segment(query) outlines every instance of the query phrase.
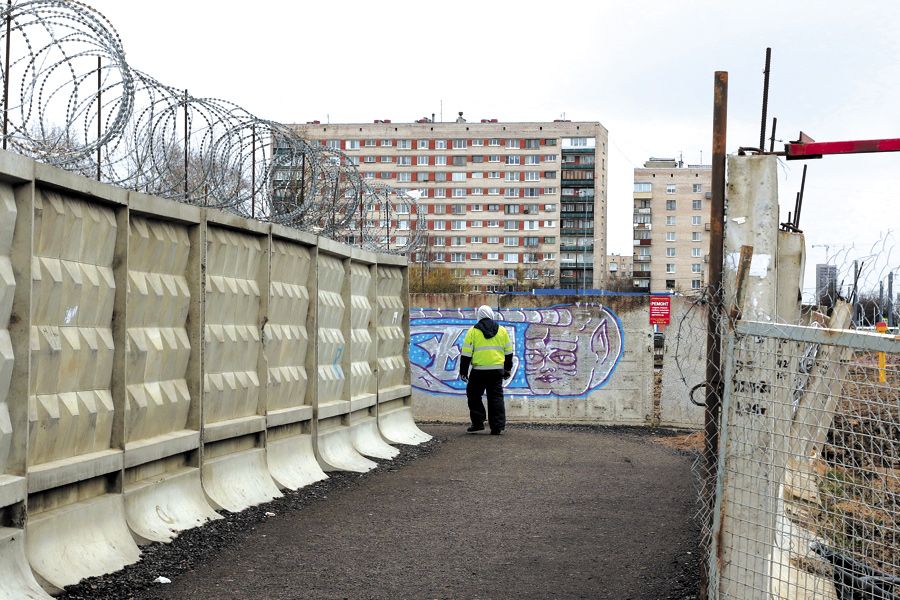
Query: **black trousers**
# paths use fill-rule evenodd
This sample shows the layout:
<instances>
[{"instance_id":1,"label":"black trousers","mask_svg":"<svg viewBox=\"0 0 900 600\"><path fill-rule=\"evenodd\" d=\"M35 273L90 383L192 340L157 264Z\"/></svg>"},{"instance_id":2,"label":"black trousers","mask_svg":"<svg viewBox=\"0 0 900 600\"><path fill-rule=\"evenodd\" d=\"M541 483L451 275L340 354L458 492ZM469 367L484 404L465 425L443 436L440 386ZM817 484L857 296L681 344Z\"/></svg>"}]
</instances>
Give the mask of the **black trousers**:
<instances>
[{"instance_id":1,"label":"black trousers","mask_svg":"<svg viewBox=\"0 0 900 600\"><path fill-rule=\"evenodd\" d=\"M502 382L503 370L472 370L469 379L466 389L471 420L474 425L483 425L486 418L485 406L482 400L482 395L487 392L487 416L491 430L501 430L505 428L505 409Z\"/></svg>"}]
</instances>

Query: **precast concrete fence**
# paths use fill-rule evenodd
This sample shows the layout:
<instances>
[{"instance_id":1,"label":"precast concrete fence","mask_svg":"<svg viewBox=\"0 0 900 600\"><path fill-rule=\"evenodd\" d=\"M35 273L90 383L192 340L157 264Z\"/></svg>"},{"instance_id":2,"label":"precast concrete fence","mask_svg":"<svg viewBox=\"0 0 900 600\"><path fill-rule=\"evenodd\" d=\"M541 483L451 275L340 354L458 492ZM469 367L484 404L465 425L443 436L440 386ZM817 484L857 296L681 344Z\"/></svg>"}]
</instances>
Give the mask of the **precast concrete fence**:
<instances>
[{"instance_id":1,"label":"precast concrete fence","mask_svg":"<svg viewBox=\"0 0 900 600\"><path fill-rule=\"evenodd\" d=\"M139 543L171 540L178 532L219 517L217 510L239 511L325 477L328 470L366 471L376 466L368 457L390 458L398 452L390 443L417 444L429 438L413 425L408 359L409 317L406 258L367 252L299 231L105 185L10 153L0 153L0 416L0 598L42 598L84 578L117 570L140 557Z\"/></svg>"}]
</instances>

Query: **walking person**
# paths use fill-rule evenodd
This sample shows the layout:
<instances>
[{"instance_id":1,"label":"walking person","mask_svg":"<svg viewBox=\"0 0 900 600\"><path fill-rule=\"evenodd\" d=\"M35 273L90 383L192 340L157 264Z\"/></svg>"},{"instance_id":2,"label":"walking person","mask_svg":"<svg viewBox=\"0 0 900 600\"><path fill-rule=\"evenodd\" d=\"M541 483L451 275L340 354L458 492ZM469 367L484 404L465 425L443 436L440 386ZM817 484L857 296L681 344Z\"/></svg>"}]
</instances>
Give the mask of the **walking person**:
<instances>
[{"instance_id":1,"label":"walking person","mask_svg":"<svg viewBox=\"0 0 900 600\"><path fill-rule=\"evenodd\" d=\"M469 329L463 341L460 365L460 378L467 383L466 390L471 421L471 425L466 432L474 433L485 429L484 422L487 416L491 435L500 435L505 428L505 410L502 381L511 376L513 347L506 329L495 322L493 310L487 304L477 308L476 315L477 323ZM481 395L487 391L487 415Z\"/></svg>"}]
</instances>

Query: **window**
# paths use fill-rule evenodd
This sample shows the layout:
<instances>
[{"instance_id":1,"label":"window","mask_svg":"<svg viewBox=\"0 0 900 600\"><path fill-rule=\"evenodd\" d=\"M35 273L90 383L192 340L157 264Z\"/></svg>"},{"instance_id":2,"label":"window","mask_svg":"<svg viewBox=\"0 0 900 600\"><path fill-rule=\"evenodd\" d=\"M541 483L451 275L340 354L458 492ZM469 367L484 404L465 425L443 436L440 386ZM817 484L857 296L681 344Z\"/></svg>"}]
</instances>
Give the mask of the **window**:
<instances>
[{"instance_id":1,"label":"window","mask_svg":"<svg viewBox=\"0 0 900 600\"><path fill-rule=\"evenodd\" d=\"M443 172L436 172L434 175L434 181L439 182L443 182L447 181L447 173Z\"/></svg>"},{"instance_id":2,"label":"window","mask_svg":"<svg viewBox=\"0 0 900 600\"><path fill-rule=\"evenodd\" d=\"M522 253L522 263L537 263L537 254L531 252L527 253Z\"/></svg>"},{"instance_id":3,"label":"window","mask_svg":"<svg viewBox=\"0 0 900 600\"><path fill-rule=\"evenodd\" d=\"M482 212L483 208L483 205L479 204L474 204L470 206L470 210L473 212Z\"/></svg>"},{"instance_id":4,"label":"window","mask_svg":"<svg viewBox=\"0 0 900 600\"><path fill-rule=\"evenodd\" d=\"M544 257L545 261L551 261L555 260L555 253L544 253ZM551 269L550 273L552 277L552 275L553 271Z\"/></svg>"},{"instance_id":5,"label":"window","mask_svg":"<svg viewBox=\"0 0 900 600\"><path fill-rule=\"evenodd\" d=\"M366 139L364 143L365 147L375 147L376 145L376 140L374 139Z\"/></svg>"},{"instance_id":6,"label":"window","mask_svg":"<svg viewBox=\"0 0 900 600\"><path fill-rule=\"evenodd\" d=\"M410 214L410 206L409 204L401 203L396 206L396 213L399 214Z\"/></svg>"},{"instance_id":7,"label":"window","mask_svg":"<svg viewBox=\"0 0 900 600\"><path fill-rule=\"evenodd\" d=\"M392 140L388 139L382 139L381 142L381 147L391 147L392 145Z\"/></svg>"},{"instance_id":8,"label":"window","mask_svg":"<svg viewBox=\"0 0 900 600\"><path fill-rule=\"evenodd\" d=\"M675 264L673 263L667 263L666 266L666 273L675 273Z\"/></svg>"},{"instance_id":9,"label":"window","mask_svg":"<svg viewBox=\"0 0 900 600\"><path fill-rule=\"evenodd\" d=\"M666 250L666 256L669 257L675 257L676 255L676 249L673 247L667 247Z\"/></svg>"},{"instance_id":10,"label":"window","mask_svg":"<svg viewBox=\"0 0 900 600\"><path fill-rule=\"evenodd\" d=\"M469 194L472 196L479 196L483 195L483 188L473 188L469 190Z\"/></svg>"},{"instance_id":11,"label":"window","mask_svg":"<svg viewBox=\"0 0 900 600\"><path fill-rule=\"evenodd\" d=\"M483 221L481 220L474 220L469 223L469 228L482 228L483 226ZM478 239L479 241L476 243L480 243L480 239L479 237ZM474 237L473 240L474 242Z\"/></svg>"},{"instance_id":12,"label":"window","mask_svg":"<svg viewBox=\"0 0 900 600\"><path fill-rule=\"evenodd\" d=\"M466 164L466 157L464 156L453 156L452 159L452 165L456 167L465 166Z\"/></svg>"},{"instance_id":13,"label":"window","mask_svg":"<svg viewBox=\"0 0 900 600\"><path fill-rule=\"evenodd\" d=\"M701 273L702 268L701 263L692 263L691 268L691 272L694 273Z\"/></svg>"},{"instance_id":14,"label":"window","mask_svg":"<svg viewBox=\"0 0 900 600\"><path fill-rule=\"evenodd\" d=\"M519 149L520 147L520 140L518 139L507 139L506 142L506 148L509 149Z\"/></svg>"},{"instance_id":15,"label":"window","mask_svg":"<svg viewBox=\"0 0 900 600\"><path fill-rule=\"evenodd\" d=\"M464 188L454 188L452 191L452 197L455 198L465 198L466 196L466 189Z\"/></svg>"},{"instance_id":16,"label":"window","mask_svg":"<svg viewBox=\"0 0 900 600\"><path fill-rule=\"evenodd\" d=\"M543 195L552 195L556 194L556 190L557 191L555 187L546 187L548 188L543 188Z\"/></svg>"},{"instance_id":17,"label":"window","mask_svg":"<svg viewBox=\"0 0 900 600\"><path fill-rule=\"evenodd\" d=\"M524 214L534 215L538 214L539 210L539 206L536 204L526 204L524 207Z\"/></svg>"},{"instance_id":18,"label":"window","mask_svg":"<svg viewBox=\"0 0 900 600\"><path fill-rule=\"evenodd\" d=\"M397 160L397 165L400 166L411 166L412 157L410 156L400 156Z\"/></svg>"},{"instance_id":19,"label":"window","mask_svg":"<svg viewBox=\"0 0 900 600\"><path fill-rule=\"evenodd\" d=\"M544 155L543 158L543 162L555 162L557 159L557 155L551 155Z\"/></svg>"},{"instance_id":20,"label":"window","mask_svg":"<svg viewBox=\"0 0 900 600\"><path fill-rule=\"evenodd\" d=\"M441 150L445 150L447 148L447 144L446 140L435 140L435 149Z\"/></svg>"},{"instance_id":21,"label":"window","mask_svg":"<svg viewBox=\"0 0 900 600\"><path fill-rule=\"evenodd\" d=\"M526 139L525 142L525 148L528 149L539 149L540 145L540 140L538 139Z\"/></svg>"},{"instance_id":22,"label":"window","mask_svg":"<svg viewBox=\"0 0 900 600\"><path fill-rule=\"evenodd\" d=\"M419 182L427 182L429 178L429 174L426 172L417 172L416 175L416 181Z\"/></svg>"},{"instance_id":23,"label":"window","mask_svg":"<svg viewBox=\"0 0 900 600\"><path fill-rule=\"evenodd\" d=\"M380 158L380 162L383 163L392 163L393 161L393 157L385 155Z\"/></svg>"},{"instance_id":24,"label":"window","mask_svg":"<svg viewBox=\"0 0 900 600\"><path fill-rule=\"evenodd\" d=\"M472 236L471 239L471 243L474 244L478 244L482 243L482 239L481 236ZM478 257L479 259L480 257L480 253ZM473 258L475 258L474 255Z\"/></svg>"},{"instance_id":25,"label":"window","mask_svg":"<svg viewBox=\"0 0 900 600\"><path fill-rule=\"evenodd\" d=\"M676 210L676 200L666 200L666 210L672 211Z\"/></svg>"},{"instance_id":26,"label":"window","mask_svg":"<svg viewBox=\"0 0 900 600\"><path fill-rule=\"evenodd\" d=\"M420 155L418 156L417 157L417 163L416 161L417 166L427 166L429 163L428 156L426 155Z\"/></svg>"},{"instance_id":27,"label":"window","mask_svg":"<svg viewBox=\"0 0 900 600\"><path fill-rule=\"evenodd\" d=\"M667 279L665 280L666 282L665 287L669 289L674 289L675 287L675 280L671 279Z\"/></svg>"},{"instance_id":28,"label":"window","mask_svg":"<svg viewBox=\"0 0 900 600\"><path fill-rule=\"evenodd\" d=\"M407 220L398 220L397 223L397 229L400 230L409 230L409 221Z\"/></svg>"},{"instance_id":29,"label":"window","mask_svg":"<svg viewBox=\"0 0 900 600\"><path fill-rule=\"evenodd\" d=\"M445 156L435 156L435 166L446 166L447 164L447 157Z\"/></svg>"},{"instance_id":30,"label":"window","mask_svg":"<svg viewBox=\"0 0 900 600\"><path fill-rule=\"evenodd\" d=\"M569 141L569 145L573 147L587 147L588 143L587 144L588 139L584 137L579 137L575 138L571 138Z\"/></svg>"},{"instance_id":31,"label":"window","mask_svg":"<svg viewBox=\"0 0 900 600\"><path fill-rule=\"evenodd\" d=\"M701 248L695 247L691 249L691 256L696 258L701 256Z\"/></svg>"},{"instance_id":32,"label":"window","mask_svg":"<svg viewBox=\"0 0 900 600\"><path fill-rule=\"evenodd\" d=\"M556 171L546 171L544 172L543 173L543 177L549 179L555 179L557 176Z\"/></svg>"},{"instance_id":33,"label":"window","mask_svg":"<svg viewBox=\"0 0 900 600\"><path fill-rule=\"evenodd\" d=\"M358 166L360 164L360 160L358 156L346 156L347 164L356 165Z\"/></svg>"},{"instance_id":34,"label":"window","mask_svg":"<svg viewBox=\"0 0 900 600\"><path fill-rule=\"evenodd\" d=\"M434 193L434 198L446 198L446 189L444 188L435 188Z\"/></svg>"},{"instance_id":35,"label":"window","mask_svg":"<svg viewBox=\"0 0 900 600\"><path fill-rule=\"evenodd\" d=\"M667 242L674 242L676 238L675 237L675 232L666 232L666 238L665 238Z\"/></svg>"},{"instance_id":36,"label":"window","mask_svg":"<svg viewBox=\"0 0 900 600\"><path fill-rule=\"evenodd\" d=\"M357 150L360 148L360 144L359 140L346 140L346 149L349 150Z\"/></svg>"},{"instance_id":37,"label":"window","mask_svg":"<svg viewBox=\"0 0 900 600\"><path fill-rule=\"evenodd\" d=\"M518 238L514 236L506 236L508 237L504 237L504 246L511 247L516 247L519 245L518 240Z\"/></svg>"},{"instance_id":38,"label":"window","mask_svg":"<svg viewBox=\"0 0 900 600\"><path fill-rule=\"evenodd\" d=\"M514 220L506 220L504 223L504 229L508 231L516 231L519 229L518 224L518 222Z\"/></svg>"},{"instance_id":39,"label":"window","mask_svg":"<svg viewBox=\"0 0 900 600\"><path fill-rule=\"evenodd\" d=\"M475 155L471 157L471 162L477 164L481 164L485 162L485 157L481 155Z\"/></svg>"},{"instance_id":40,"label":"window","mask_svg":"<svg viewBox=\"0 0 900 600\"><path fill-rule=\"evenodd\" d=\"M499 244L499 240L500 240L499 236L488 236L487 239L487 243L490 244Z\"/></svg>"},{"instance_id":41,"label":"window","mask_svg":"<svg viewBox=\"0 0 900 600\"><path fill-rule=\"evenodd\" d=\"M692 186L692 192L696 193L700 193L702 190L702 184L696 183L695 182Z\"/></svg>"},{"instance_id":42,"label":"window","mask_svg":"<svg viewBox=\"0 0 900 600\"><path fill-rule=\"evenodd\" d=\"M485 145L483 144L484 140L482 139L474 139L472 140L471 141L471 145L474 147L479 147Z\"/></svg>"},{"instance_id":43,"label":"window","mask_svg":"<svg viewBox=\"0 0 900 600\"><path fill-rule=\"evenodd\" d=\"M434 230L441 231L446 230L446 221L442 220L435 220L434 223Z\"/></svg>"},{"instance_id":44,"label":"window","mask_svg":"<svg viewBox=\"0 0 900 600\"><path fill-rule=\"evenodd\" d=\"M641 182L634 182L634 193L640 193L651 192L651 183Z\"/></svg>"},{"instance_id":45,"label":"window","mask_svg":"<svg viewBox=\"0 0 900 600\"><path fill-rule=\"evenodd\" d=\"M692 209L695 210L701 210L702 208L702 200L696 199L692 201Z\"/></svg>"},{"instance_id":46,"label":"window","mask_svg":"<svg viewBox=\"0 0 900 600\"><path fill-rule=\"evenodd\" d=\"M520 206L517 204L509 204L504 206L504 214L520 214Z\"/></svg>"},{"instance_id":47,"label":"window","mask_svg":"<svg viewBox=\"0 0 900 600\"><path fill-rule=\"evenodd\" d=\"M504 263L509 264L518 264L518 253L504 253Z\"/></svg>"},{"instance_id":48,"label":"window","mask_svg":"<svg viewBox=\"0 0 900 600\"><path fill-rule=\"evenodd\" d=\"M453 220L451 226L452 224L452 230L459 231L464 231L466 228L466 220Z\"/></svg>"},{"instance_id":49,"label":"window","mask_svg":"<svg viewBox=\"0 0 900 600\"><path fill-rule=\"evenodd\" d=\"M403 150L407 150L411 149L411 140L397 140L397 148Z\"/></svg>"},{"instance_id":50,"label":"window","mask_svg":"<svg viewBox=\"0 0 900 600\"><path fill-rule=\"evenodd\" d=\"M499 179L500 177L500 172L498 171L489 171L488 174L488 178L491 179Z\"/></svg>"},{"instance_id":51,"label":"window","mask_svg":"<svg viewBox=\"0 0 900 600\"><path fill-rule=\"evenodd\" d=\"M550 227L554 227L555 225L555 221L553 220L545 220L544 222L543 220L543 225L545 228Z\"/></svg>"},{"instance_id":52,"label":"window","mask_svg":"<svg viewBox=\"0 0 900 600\"><path fill-rule=\"evenodd\" d=\"M488 162L493 163L499 163L500 161L500 156L498 155L490 155L489 158Z\"/></svg>"},{"instance_id":53,"label":"window","mask_svg":"<svg viewBox=\"0 0 900 600\"><path fill-rule=\"evenodd\" d=\"M487 210L490 211L499 211L500 209L500 205L498 204L489 204Z\"/></svg>"},{"instance_id":54,"label":"window","mask_svg":"<svg viewBox=\"0 0 900 600\"><path fill-rule=\"evenodd\" d=\"M454 182L465 182L466 180L466 173L464 172L453 172L451 175L451 180Z\"/></svg>"},{"instance_id":55,"label":"window","mask_svg":"<svg viewBox=\"0 0 900 600\"><path fill-rule=\"evenodd\" d=\"M487 253L487 260L499 260L499 253L495 253L494 252L490 253ZM495 269L489 269L488 271L488 275L495 275L497 274L497 270Z\"/></svg>"},{"instance_id":56,"label":"window","mask_svg":"<svg viewBox=\"0 0 900 600\"><path fill-rule=\"evenodd\" d=\"M520 179L520 172L515 172L510 171L505 173L505 178L503 179L507 182L518 182Z\"/></svg>"},{"instance_id":57,"label":"window","mask_svg":"<svg viewBox=\"0 0 900 600\"><path fill-rule=\"evenodd\" d=\"M676 217L674 216L667 216L666 219L666 226L674 226L676 223ZM644 216L649 217L649 215L638 215L640 216Z\"/></svg>"},{"instance_id":58,"label":"window","mask_svg":"<svg viewBox=\"0 0 900 600\"><path fill-rule=\"evenodd\" d=\"M528 198L535 198L539 196L539 191L540 192L539 188L524 188L524 196Z\"/></svg>"},{"instance_id":59,"label":"window","mask_svg":"<svg viewBox=\"0 0 900 600\"><path fill-rule=\"evenodd\" d=\"M473 179L483 179L484 177L484 172L471 172L470 174L470 178Z\"/></svg>"},{"instance_id":60,"label":"window","mask_svg":"<svg viewBox=\"0 0 900 600\"><path fill-rule=\"evenodd\" d=\"M451 214L458 215L464 215L466 211L466 206L463 204L452 204L451 207Z\"/></svg>"},{"instance_id":61,"label":"window","mask_svg":"<svg viewBox=\"0 0 900 600\"><path fill-rule=\"evenodd\" d=\"M509 165L520 165L521 163L521 157L517 155L510 155L506 157L506 164Z\"/></svg>"},{"instance_id":62,"label":"window","mask_svg":"<svg viewBox=\"0 0 900 600\"><path fill-rule=\"evenodd\" d=\"M544 211L547 212L555 212L556 210L556 205L554 204L545 204L544 207Z\"/></svg>"},{"instance_id":63,"label":"window","mask_svg":"<svg viewBox=\"0 0 900 600\"><path fill-rule=\"evenodd\" d=\"M539 172L537 171L528 171L526 172L525 173L525 181L538 181L539 179Z\"/></svg>"},{"instance_id":64,"label":"window","mask_svg":"<svg viewBox=\"0 0 900 600\"><path fill-rule=\"evenodd\" d=\"M676 192L676 185L674 184L667 184L666 189L666 193L669 194L675 194Z\"/></svg>"},{"instance_id":65,"label":"window","mask_svg":"<svg viewBox=\"0 0 900 600\"><path fill-rule=\"evenodd\" d=\"M516 188L505 188L504 191L504 197L507 198L518 198L519 196L519 190Z\"/></svg>"},{"instance_id":66,"label":"window","mask_svg":"<svg viewBox=\"0 0 900 600\"><path fill-rule=\"evenodd\" d=\"M499 195L499 188L493 187L492 188L488 188L488 195Z\"/></svg>"},{"instance_id":67,"label":"window","mask_svg":"<svg viewBox=\"0 0 900 600\"><path fill-rule=\"evenodd\" d=\"M398 182L411 182L412 180L412 173L408 172L401 172L399 173L398 174Z\"/></svg>"},{"instance_id":68,"label":"window","mask_svg":"<svg viewBox=\"0 0 900 600\"><path fill-rule=\"evenodd\" d=\"M691 288L694 289L700 289L701 287L701 280L697 279L695 279L691 281Z\"/></svg>"},{"instance_id":69,"label":"window","mask_svg":"<svg viewBox=\"0 0 900 600\"><path fill-rule=\"evenodd\" d=\"M338 150L340 149L340 140L327 140L326 145L329 149Z\"/></svg>"},{"instance_id":70,"label":"window","mask_svg":"<svg viewBox=\"0 0 900 600\"><path fill-rule=\"evenodd\" d=\"M555 244L556 242L556 237L554 236L548 236L544 237L544 243L547 244Z\"/></svg>"},{"instance_id":71,"label":"window","mask_svg":"<svg viewBox=\"0 0 900 600\"><path fill-rule=\"evenodd\" d=\"M434 255L434 262L441 263L445 262L445 253L443 252L435 252Z\"/></svg>"},{"instance_id":72,"label":"window","mask_svg":"<svg viewBox=\"0 0 900 600\"><path fill-rule=\"evenodd\" d=\"M376 161L376 157L374 156L366 156L362 159L364 163L375 163Z\"/></svg>"},{"instance_id":73,"label":"window","mask_svg":"<svg viewBox=\"0 0 900 600\"><path fill-rule=\"evenodd\" d=\"M500 146L500 140L495 138L489 140L489 146Z\"/></svg>"},{"instance_id":74,"label":"window","mask_svg":"<svg viewBox=\"0 0 900 600\"><path fill-rule=\"evenodd\" d=\"M424 150L422 149L427 150L429 147L429 143L427 139L419 139L417 142L417 149Z\"/></svg>"},{"instance_id":75,"label":"window","mask_svg":"<svg viewBox=\"0 0 900 600\"><path fill-rule=\"evenodd\" d=\"M436 246L441 247L445 247L446 243L446 238L441 236L437 237L435 237L434 240L433 245Z\"/></svg>"},{"instance_id":76,"label":"window","mask_svg":"<svg viewBox=\"0 0 900 600\"><path fill-rule=\"evenodd\" d=\"M700 226L701 224L701 216L697 215L699 216L692 216L691 219L691 225L694 226Z\"/></svg>"},{"instance_id":77,"label":"window","mask_svg":"<svg viewBox=\"0 0 900 600\"><path fill-rule=\"evenodd\" d=\"M698 232L694 231L696 232L692 232L692 241L701 241L702 232Z\"/></svg>"},{"instance_id":78,"label":"window","mask_svg":"<svg viewBox=\"0 0 900 600\"><path fill-rule=\"evenodd\" d=\"M540 165L540 155L525 155L524 165Z\"/></svg>"},{"instance_id":79,"label":"window","mask_svg":"<svg viewBox=\"0 0 900 600\"><path fill-rule=\"evenodd\" d=\"M452 236L451 239L451 246L457 247L466 246L466 238L463 236Z\"/></svg>"},{"instance_id":80,"label":"window","mask_svg":"<svg viewBox=\"0 0 900 600\"><path fill-rule=\"evenodd\" d=\"M466 149L467 147L467 141L464 139L454 139L453 142L453 149Z\"/></svg>"},{"instance_id":81,"label":"window","mask_svg":"<svg viewBox=\"0 0 900 600\"><path fill-rule=\"evenodd\" d=\"M388 172L380 172L379 174L379 178L382 179L388 179L392 178L392 173Z\"/></svg>"},{"instance_id":82,"label":"window","mask_svg":"<svg viewBox=\"0 0 900 600\"><path fill-rule=\"evenodd\" d=\"M364 172L364 179L374 179L375 177L375 173L373 172Z\"/></svg>"},{"instance_id":83,"label":"window","mask_svg":"<svg viewBox=\"0 0 900 600\"><path fill-rule=\"evenodd\" d=\"M486 225L490 228L496 228L500 227L499 220L488 220L488 225Z\"/></svg>"},{"instance_id":84,"label":"window","mask_svg":"<svg viewBox=\"0 0 900 600\"><path fill-rule=\"evenodd\" d=\"M524 222L524 229L528 231L533 231L539 228L539 220L529 220Z\"/></svg>"},{"instance_id":85,"label":"window","mask_svg":"<svg viewBox=\"0 0 900 600\"><path fill-rule=\"evenodd\" d=\"M539 237L524 237L523 240L523 245L527 247L537 247L539 244Z\"/></svg>"}]
</instances>

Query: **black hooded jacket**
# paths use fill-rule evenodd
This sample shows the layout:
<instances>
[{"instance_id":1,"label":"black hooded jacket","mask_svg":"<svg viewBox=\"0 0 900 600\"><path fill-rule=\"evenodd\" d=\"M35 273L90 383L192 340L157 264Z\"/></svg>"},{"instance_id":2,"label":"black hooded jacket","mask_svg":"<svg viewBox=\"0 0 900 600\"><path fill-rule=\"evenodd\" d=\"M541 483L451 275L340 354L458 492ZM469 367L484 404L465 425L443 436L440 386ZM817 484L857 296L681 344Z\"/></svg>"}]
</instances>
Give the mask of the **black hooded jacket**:
<instances>
[{"instance_id":1,"label":"black hooded jacket","mask_svg":"<svg viewBox=\"0 0 900 600\"><path fill-rule=\"evenodd\" d=\"M491 339L499 332L499 326L493 319L487 318L483 318L477 322L474 327L483 333L485 339ZM460 376L467 376L469 372L469 368L471 361L471 357L465 356L461 356L460 365ZM512 370L512 354L506 354L504 360L504 371L508 372Z\"/></svg>"}]
</instances>

